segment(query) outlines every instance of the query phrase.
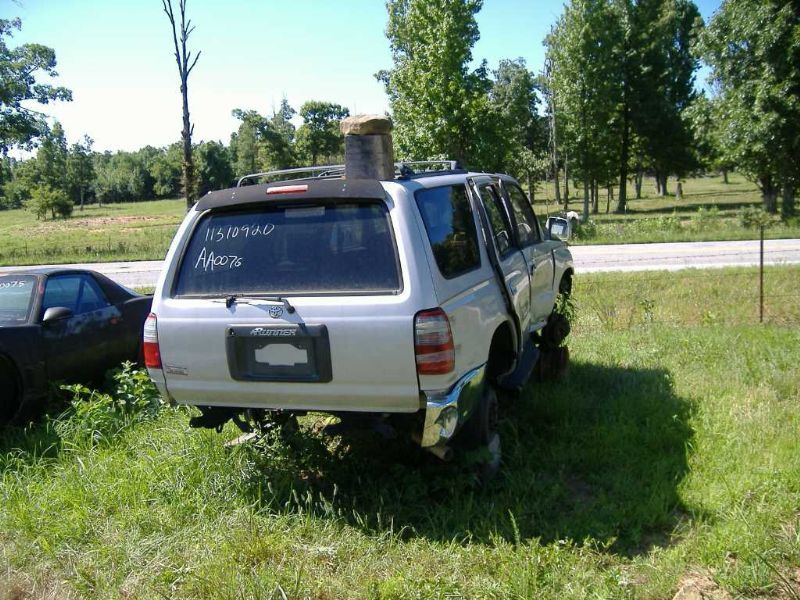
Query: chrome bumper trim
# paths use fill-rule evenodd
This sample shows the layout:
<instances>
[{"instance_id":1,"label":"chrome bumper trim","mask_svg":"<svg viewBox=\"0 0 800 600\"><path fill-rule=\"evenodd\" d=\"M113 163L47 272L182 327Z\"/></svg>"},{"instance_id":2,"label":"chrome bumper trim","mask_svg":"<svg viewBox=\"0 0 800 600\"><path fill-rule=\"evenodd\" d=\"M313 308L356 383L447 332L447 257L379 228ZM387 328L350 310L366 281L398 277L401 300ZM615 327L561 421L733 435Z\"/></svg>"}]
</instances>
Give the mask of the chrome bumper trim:
<instances>
[{"instance_id":1,"label":"chrome bumper trim","mask_svg":"<svg viewBox=\"0 0 800 600\"><path fill-rule=\"evenodd\" d=\"M464 375L448 392L425 393L426 401L426 410L421 442L421 447L431 447L443 444L450 440L464 422L472 415L480 400L484 381L485 365L481 365Z\"/></svg>"}]
</instances>

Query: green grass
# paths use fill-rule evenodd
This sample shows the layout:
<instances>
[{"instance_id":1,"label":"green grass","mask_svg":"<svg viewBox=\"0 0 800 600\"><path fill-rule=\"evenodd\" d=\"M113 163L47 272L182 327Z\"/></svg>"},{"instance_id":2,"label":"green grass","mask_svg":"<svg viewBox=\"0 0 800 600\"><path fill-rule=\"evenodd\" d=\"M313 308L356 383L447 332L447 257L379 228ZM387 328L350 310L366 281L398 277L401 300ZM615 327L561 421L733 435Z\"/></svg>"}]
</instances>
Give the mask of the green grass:
<instances>
[{"instance_id":1,"label":"green grass","mask_svg":"<svg viewBox=\"0 0 800 600\"><path fill-rule=\"evenodd\" d=\"M128 260L163 259L177 227L185 214L185 205L182 200L160 200L99 206L89 204L82 212L77 208L70 219L37 221L33 213L24 209L0 211L0 265L37 264Z\"/></svg>"},{"instance_id":2,"label":"green grass","mask_svg":"<svg viewBox=\"0 0 800 600\"><path fill-rule=\"evenodd\" d=\"M90 205L67 220L37 221L33 213L23 209L0 212L0 265L10 265L157 259L163 258L176 229L185 213L183 200L164 200L102 206ZM605 192L601 193L601 213L592 217L594 228L584 230L571 243L580 244L657 242L756 239L758 232L740 225L740 214L743 208L761 206L760 195L755 185L733 173L727 186L720 177L695 178L684 181L684 198L678 202L673 196L655 197L651 180L645 181L642 200L630 200L627 214L614 215L615 202L611 203L611 213L605 214ZM540 183L534 206L541 218L558 210L552 200L552 183ZM765 232L768 238L800 237L800 221L788 225L775 220ZM582 190L571 189L570 210L582 211ZM674 193L674 181L669 187Z\"/></svg>"},{"instance_id":3,"label":"green grass","mask_svg":"<svg viewBox=\"0 0 800 600\"><path fill-rule=\"evenodd\" d=\"M468 598L671 598L688 575L737 596L797 597L800 556L800 458L797 439L800 413L799 267L767 270L767 325L758 325L752 294L757 276L753 269L583 276L576 280L578 319L571 337L572 367L565 381L530 385L519 404L506 409L501 425L504 459L500 473L488 489L475 488L465 465L443 465L403 442L325 440L317 432L322 417L310 416L292 446L275 439L262 446L222 447L237 432L230 426L221 434L188 429L186 410L170 409L93 444L75 423L78 415L4 434L0 456L0 547L7 589L40 597L249 598L337 598L445 598L449 592Z\"/></svg>"},{"instance_id":4,"label":"green grass","mask_svg":"<svg viewBox=\"0 0 800 600\"><path fill-rule=\"evenodd\" d=\"M641 200L629 199L626 214L615 214L616 198L610 202L610 212L606 212L607 198L605 189L600 191L599 214L589 216L595 227L570 241L576 244L604 244L757 239L758 230L743 227L740 218L742 210L748 207L760 207L762 203L758 187L738 174L734 173L729 175L729 183L725 184L720 176L693 178L683 181L683 197L679 200L674 197L675 181L669 183L669 196L656 197L652 179L645 178ZM536 193L535 208L540 216L559 211L564 207L554 205L554 191L552 182L541 182ZM785 238L800 237L800 222L784 223L774 219L764 233L767 238ZM570 189L569 209L583 214L583 188ZM634 191L632 185L628 190L629 198L633 198Z\"/></svg>"}]
</instances>

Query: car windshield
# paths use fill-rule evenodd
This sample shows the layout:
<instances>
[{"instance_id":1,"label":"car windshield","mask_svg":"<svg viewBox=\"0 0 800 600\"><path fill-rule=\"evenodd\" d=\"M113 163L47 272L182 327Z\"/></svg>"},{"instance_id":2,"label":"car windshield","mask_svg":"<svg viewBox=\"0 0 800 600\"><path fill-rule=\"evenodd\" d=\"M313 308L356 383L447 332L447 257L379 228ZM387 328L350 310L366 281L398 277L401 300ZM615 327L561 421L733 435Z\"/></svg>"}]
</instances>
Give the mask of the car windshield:
<instances>
[{"instance_id":1,"label":"car windshield","mask_svg":"<svg viewBox=\"0 0 800 600\"><path fill-rule=\"evenodd\" d=\"M34 275L12 275L0 275L0 326L5 326L25 323L28 319L37 279Z\"/></svg>"},{"instance_id":2,"label":"car windshield","mask_svg":"<svg viewBox=\"0 0 800 600\"><path fill-rule=\"evenodd\" d=\"M400 289L399 267L387 209L382 202L369 201L327 202L323 200L313 204L266 206L235 212L212 212L201 219L194 231L183 258L175 288L176 296L259 295L325 293L393 293Z\"/></svg>"}]
</instances>

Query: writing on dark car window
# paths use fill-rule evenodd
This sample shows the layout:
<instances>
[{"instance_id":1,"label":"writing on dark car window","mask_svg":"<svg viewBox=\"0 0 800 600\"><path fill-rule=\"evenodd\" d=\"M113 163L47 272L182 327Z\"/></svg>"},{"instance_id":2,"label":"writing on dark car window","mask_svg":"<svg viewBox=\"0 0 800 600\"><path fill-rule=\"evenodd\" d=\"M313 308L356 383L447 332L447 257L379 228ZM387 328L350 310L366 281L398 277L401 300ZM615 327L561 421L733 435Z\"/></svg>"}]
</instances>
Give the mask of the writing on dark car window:
<instances>
[{"instance_id":1,"label":"writing on dark car window","mask_svg":"<svg viewBox=\"0 0 800 600\"><path fill-rule=\"evenodd\" d=\"M23 322L27 320L32 302L37 277L26 275L11 275L9 276L0 276L0 323L6 324Z\"/></svg>"},{"instance_id":2,"label":"writing on dark car window","mask_svg":"<svg viewBox=\"0 0 800 600\"><path fill-rule=\"evenodd\" d=\"M235 239L240 236L244 239L261 236L267 236L274 231L275 226L270 223L252 223L254 224L236 225L230 225L226 227L210 227L206 230L205 237L205 242L220 242L231 239Z\"/></svg>"},{"instance_id":3,"label":"writing on dark car window","mask_svg":"<svg viewBox=\"0 0 800 600\"><path fill-rule=\"evenodd\" d=\"M376 292L397 290L400 286L397 256L385 204L373 201L329 202L322 200L319 204L286 206L265 205L244 211L211 213L201 219L194 231L183 258L175 287L176 296L207 296L237 294L320 293L331 291Z\"/></svg>"}]
</instances>

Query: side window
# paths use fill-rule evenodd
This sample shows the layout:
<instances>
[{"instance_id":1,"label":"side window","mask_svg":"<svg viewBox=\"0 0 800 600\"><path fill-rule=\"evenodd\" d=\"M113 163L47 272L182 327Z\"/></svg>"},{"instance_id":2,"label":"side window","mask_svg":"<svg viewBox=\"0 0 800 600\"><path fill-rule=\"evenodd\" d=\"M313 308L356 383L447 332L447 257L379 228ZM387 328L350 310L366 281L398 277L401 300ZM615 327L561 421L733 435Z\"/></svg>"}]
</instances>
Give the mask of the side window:
<instances>
[{"instance_id":1,"label":"side window","mask_svg":"<svg viewBox=\"0 0 800 600\"><path fill-rule=\"evenodd\" d=\"M42 314L50 307L65 307L71 310L76 314L80 314L106 307L109 303L99 286L89 276L79 275L66 275L62 276L52 277L47 279L42 306Z\"/></svg>"},{"instance_id":2,"label":"side window","mask_svg":"<svg viewBox=\"0 0 800 600\"><path fill-rule=\"evenodd\" d=\"M494 189L488 185L484 185L480 187L480 195L486 210L493 232L498 251L501 256L506 255L512 248L512 242L510 234L511 227L502 205L499 197Z\"/></svg>"},{"instance_id":3,"label":"side window","mask_svg":"<svg viewBox=\"0 0 800 600\"><path fill-rule=\"evenodd\" d=\"M464 184L419 190L415 194L416 203L420 211L437 265L443 276L449 279L480 267L480 258L474 217Z\"/></svg>"},{"instance_id":4,"label":"side window","mask_svg":"<svg viewBox=\"0 0 800 600\"><path fill-rule=\"evenodd\" d=\"M518 237L522 246L526 247L541 241L540 235L535 216L526 196L518 186L506 183L504 184L509 196L516 220Z\"/></svg>"},{"instance_id":5,"label":"side window","mask_svg":"<svg viewBox=\"0 0 800 600\"><path fill-rule=\"evenodd\" d=\"M82 282L82 286L77 313L80 314L90 312L104 308L110 305L104 293L94 279L89 276L81 276Z\"/></svg>"}]
</instances>

